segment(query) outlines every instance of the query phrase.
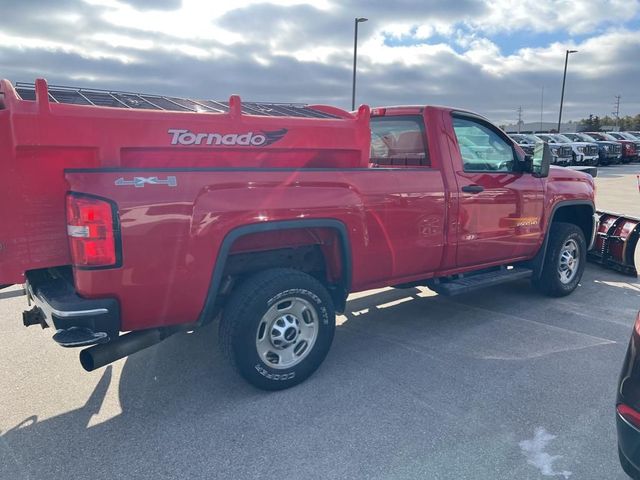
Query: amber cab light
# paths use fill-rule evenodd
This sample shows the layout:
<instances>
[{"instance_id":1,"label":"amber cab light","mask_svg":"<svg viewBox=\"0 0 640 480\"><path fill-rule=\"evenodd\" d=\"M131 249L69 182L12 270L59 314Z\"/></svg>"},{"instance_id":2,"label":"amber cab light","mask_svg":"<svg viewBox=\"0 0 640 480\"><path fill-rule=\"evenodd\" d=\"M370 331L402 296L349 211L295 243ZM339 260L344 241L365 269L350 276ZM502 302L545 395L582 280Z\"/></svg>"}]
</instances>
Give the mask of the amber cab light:
<instances>
[{"instance_id":1,"label":"amber cab light","mask_svg":"<svg viewBox=\"0 0 640 480\"><path fill-rule=\"evenodd\" d=\"M118 244L118 228L117 217L114 206L107 200L83 194L69 193L66 198L67 228L70 250L73 265L79 268L95 268L114 267L119 265Z\"/></svg>"}]
</instances>

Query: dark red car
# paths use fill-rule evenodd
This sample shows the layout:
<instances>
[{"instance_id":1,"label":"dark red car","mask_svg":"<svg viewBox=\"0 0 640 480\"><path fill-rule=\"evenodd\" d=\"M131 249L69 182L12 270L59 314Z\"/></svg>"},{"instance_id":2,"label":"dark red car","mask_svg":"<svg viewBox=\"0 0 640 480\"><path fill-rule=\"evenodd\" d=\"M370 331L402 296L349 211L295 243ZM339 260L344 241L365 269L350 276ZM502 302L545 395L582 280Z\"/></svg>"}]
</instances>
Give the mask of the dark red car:
<instances>
[{"instance_id":1,"label":"dark red car","mask_svg":"<svg viewBox=\"0 0 640 480\"><path fill-rule=\"evenodd\" d=\"M608 133L602 132L585 132L591 136L598 140L615 142L621 145L621 151L622 155L621 159L622 163L629 163L633 161L637 161L638 157L637 142L635 141L624 139L619 139L615 137Z\"/></svg>"},{"instance_id":2,"label":"dark red car","mask_svg":"<svg viewBox=\"0 0 640 480\"><path fill-rule=\"evenodd\" d=\"M621 464L626 473L634 479L640 479L640 312L634 326L618 383L616 406L616 418L619 456Z\"/></svg>"}]
</instances>

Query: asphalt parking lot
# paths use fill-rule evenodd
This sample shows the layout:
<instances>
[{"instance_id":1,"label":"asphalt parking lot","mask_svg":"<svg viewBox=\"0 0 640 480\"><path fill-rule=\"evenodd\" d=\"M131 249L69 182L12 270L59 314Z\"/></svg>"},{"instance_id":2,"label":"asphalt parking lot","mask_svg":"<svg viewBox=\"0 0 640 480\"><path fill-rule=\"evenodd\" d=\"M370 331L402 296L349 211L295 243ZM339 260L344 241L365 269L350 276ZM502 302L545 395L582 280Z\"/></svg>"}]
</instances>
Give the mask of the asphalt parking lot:
<instances>
[{"instance_id":1,"label":"asphalt parking lot","mask_svg":"<svg viewBox=\"0 0 640 480\"><path fill-rule=\"evenodd\" d=\"M564 299L548 299L533 292L527 280L447 300L425 289L371 291L351 297L347 315L340 318L333 347L325 363L309 381L284 392L266 393L252 388L229 370L216 346L216 329L213 325L192 334L181 334L99 371L85 374L77 360L77 351L60 349L50 338L51 332L22 327L20 314L26 301L16 288L0 291L0 317L3 327L0 351L0 479L251 479L542 479L555 477L577 479L625 479L617 460L614 408L616 382L636 311L640 308L640 281L589 264L578 291ZM602 168L598 178L598 207L640 216L640 195L635 181L640 165Z\"/></svg>"}]
</instances>

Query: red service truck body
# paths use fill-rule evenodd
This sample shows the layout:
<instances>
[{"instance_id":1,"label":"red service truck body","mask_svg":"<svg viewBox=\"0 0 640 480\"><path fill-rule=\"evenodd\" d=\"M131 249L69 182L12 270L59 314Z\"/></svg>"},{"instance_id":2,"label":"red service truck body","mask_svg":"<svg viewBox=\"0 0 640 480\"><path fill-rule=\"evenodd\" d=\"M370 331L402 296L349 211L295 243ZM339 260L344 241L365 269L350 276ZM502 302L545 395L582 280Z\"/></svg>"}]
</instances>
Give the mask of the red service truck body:
<instances>
[{"instance_id":1,"label":"red service truck body","mask_svg":"<svg viewBox=\"0 0 640 480\"><path fill-rule=\"evenodd\" d=\"M543 291L556 296L570 293L578 284L595 227L593 178L571 169L549 167L547 146L535 165L504 133L477 114L445 107L417 106L361 109L351 113L333 107L244 103L234 96L227 102L200 101L126 93L50 88L42 79L16 90L7 80L0 85L0 177L2 181L0 248L0 284L25 283L35 309L25 312L24 322L54 327L56 341L65 346L94 345L80 353L84 367L91 370L154 343L177 331L194 329L219 317L222 344L240 373L258 388L286 388L308 377L322 361L332 341L335 312L343 311L348 293L379 287L425 285L447 296L510 280L529 278Z\"/></svg>"}]
</instances>

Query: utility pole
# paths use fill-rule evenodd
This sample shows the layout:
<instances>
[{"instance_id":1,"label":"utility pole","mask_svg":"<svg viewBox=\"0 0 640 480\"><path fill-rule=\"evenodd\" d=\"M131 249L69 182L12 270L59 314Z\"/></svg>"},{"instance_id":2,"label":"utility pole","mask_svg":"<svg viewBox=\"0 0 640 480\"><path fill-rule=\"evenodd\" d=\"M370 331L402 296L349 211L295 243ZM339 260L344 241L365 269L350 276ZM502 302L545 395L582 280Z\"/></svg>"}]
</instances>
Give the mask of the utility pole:
<instances>
[{"instance_id":1,"label":"utility pole","mask_svg":"<svg viewBox=\"0 0 640 480\"><path fill-rule=\"evenodd\" d=\"M542 131L543 118L543 114L544 96L544 86L542 86L541 95L540 114L540 126L539 130Z\"/></svg>"},{"instance_id":2,"label":"utility pole","mask_svg":"<svg viewBox=\"0 0 640 480\"><path fill-rule=\"evenodd\" d=\"M517 110L518 114L518 120L517 124L518 128L518 133L522 132L521 131L522 119L522 106L519 106Z\"/></svg>"},{"instance_id":3,"label":"utility pole","mask_svg":"<svg viewBox=\"0 0 640 480\"><path fill-rule=\"evenodd\" d=\"M619 117L620 103L621 95L617 95L614 97L616 101L614 105L615 110L611 113L614 115L615 121L615 127L618 128L619 126Z\"/></svg>"}]
</instances>

